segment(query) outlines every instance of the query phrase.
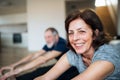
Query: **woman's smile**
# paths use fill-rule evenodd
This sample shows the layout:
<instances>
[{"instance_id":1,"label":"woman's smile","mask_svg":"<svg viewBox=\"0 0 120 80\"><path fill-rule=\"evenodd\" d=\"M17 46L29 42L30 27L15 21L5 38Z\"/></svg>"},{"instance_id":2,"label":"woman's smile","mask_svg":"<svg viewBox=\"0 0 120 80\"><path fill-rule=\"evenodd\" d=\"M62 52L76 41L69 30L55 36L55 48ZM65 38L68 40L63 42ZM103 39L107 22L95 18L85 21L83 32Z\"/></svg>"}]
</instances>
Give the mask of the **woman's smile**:
<instances>
[{"instance_id":1,"label":"woman's smile","mask_svg":"<svg viewBox=\"0 0 120 80\"><path fill-rule=\"evenodd\" d=\"M84 45L84 43L74 43L75 49L81 49Z\"/></svg>"}]
</instances>

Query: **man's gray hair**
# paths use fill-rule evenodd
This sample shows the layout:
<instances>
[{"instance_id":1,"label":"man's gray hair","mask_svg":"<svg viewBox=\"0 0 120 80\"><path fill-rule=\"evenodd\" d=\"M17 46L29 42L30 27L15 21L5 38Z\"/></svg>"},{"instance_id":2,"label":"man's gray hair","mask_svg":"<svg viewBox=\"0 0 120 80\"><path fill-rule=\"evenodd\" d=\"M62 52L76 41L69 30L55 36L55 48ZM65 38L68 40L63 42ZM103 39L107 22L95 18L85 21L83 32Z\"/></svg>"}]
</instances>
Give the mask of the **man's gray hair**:
<instances>
[{"instance_id":1,"label":"man's gray hair","mask_svg":"<svg viewBox=\"0 0 120 80\"><path fill-rule=\"evenodd\" d=\"M47 28L46 31L50 31L49 30L54 34L52 35L59 35L57 30L55 28L51 27L49 28Z\"/></svg>"}]
</instances>

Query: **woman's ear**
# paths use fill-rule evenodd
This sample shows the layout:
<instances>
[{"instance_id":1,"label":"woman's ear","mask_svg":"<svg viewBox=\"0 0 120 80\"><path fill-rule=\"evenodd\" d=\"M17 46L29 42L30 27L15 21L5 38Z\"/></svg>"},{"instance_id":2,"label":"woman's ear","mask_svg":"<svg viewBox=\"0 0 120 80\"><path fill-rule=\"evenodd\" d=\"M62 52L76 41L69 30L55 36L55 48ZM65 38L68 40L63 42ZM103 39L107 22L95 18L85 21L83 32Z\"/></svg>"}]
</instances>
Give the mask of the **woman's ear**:
<instances>
[{"instance_id":1,"label":"woman's ear","mask_svg":"<svg viewBox=\"0 0 120 80\"><path fill-rule=\"evenodd\" d=\"M93 40L97 39L96 38L99 34L99 30L97 28L94 32Z\"/></svg>"}]
</instances>

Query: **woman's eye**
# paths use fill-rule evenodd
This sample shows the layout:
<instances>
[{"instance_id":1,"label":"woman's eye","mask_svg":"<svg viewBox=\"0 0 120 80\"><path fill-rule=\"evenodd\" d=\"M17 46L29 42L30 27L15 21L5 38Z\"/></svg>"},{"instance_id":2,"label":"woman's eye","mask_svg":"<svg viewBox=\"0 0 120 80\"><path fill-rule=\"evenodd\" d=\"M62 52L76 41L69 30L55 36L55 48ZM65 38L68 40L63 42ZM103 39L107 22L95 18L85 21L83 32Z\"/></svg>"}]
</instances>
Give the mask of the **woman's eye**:
<instances>
[{"instance_id":1,"label":"woman's eye","mask_svg":"<svg viewBox=\"0 0 120 80\"><path fill-rule=\"evenodd\" d=\"M79 31L79 33L85 33L85 31Z\"/></svg>"},{"instance_id":2,"label":"woman's eye","mask_svg":"<svg viewBox=\"0 0 120 80\"><path fill-rule=\"evenodd\" d=\"M72 32L68 32L68 35L72 35L73 33Z\"/></svg>"}]
</instances>

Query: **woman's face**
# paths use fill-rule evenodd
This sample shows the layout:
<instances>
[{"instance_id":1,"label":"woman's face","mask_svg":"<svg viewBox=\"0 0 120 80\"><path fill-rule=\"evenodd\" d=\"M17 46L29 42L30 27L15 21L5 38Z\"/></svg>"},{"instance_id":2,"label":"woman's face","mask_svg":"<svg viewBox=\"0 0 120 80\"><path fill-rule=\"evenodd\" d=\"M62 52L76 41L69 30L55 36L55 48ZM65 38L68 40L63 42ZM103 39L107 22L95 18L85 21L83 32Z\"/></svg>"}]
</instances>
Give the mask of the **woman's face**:
<instances>
[{"instance_id":1,"label":"woman's face","mask_svg":"<svg viewBox=\"0 0 120 80\"><path fill-rule=\"evenodd\" d=\"M69 26L68 35L69 41L71 45L77 53L78 54L82 54L86 53L90 51L90 49L92 49L93 36L92 38L93 34L93 32L89 25L85 23L82 19L78 18L80 19L76 19L70 22Z\"/></svg>"}]
</instances>

